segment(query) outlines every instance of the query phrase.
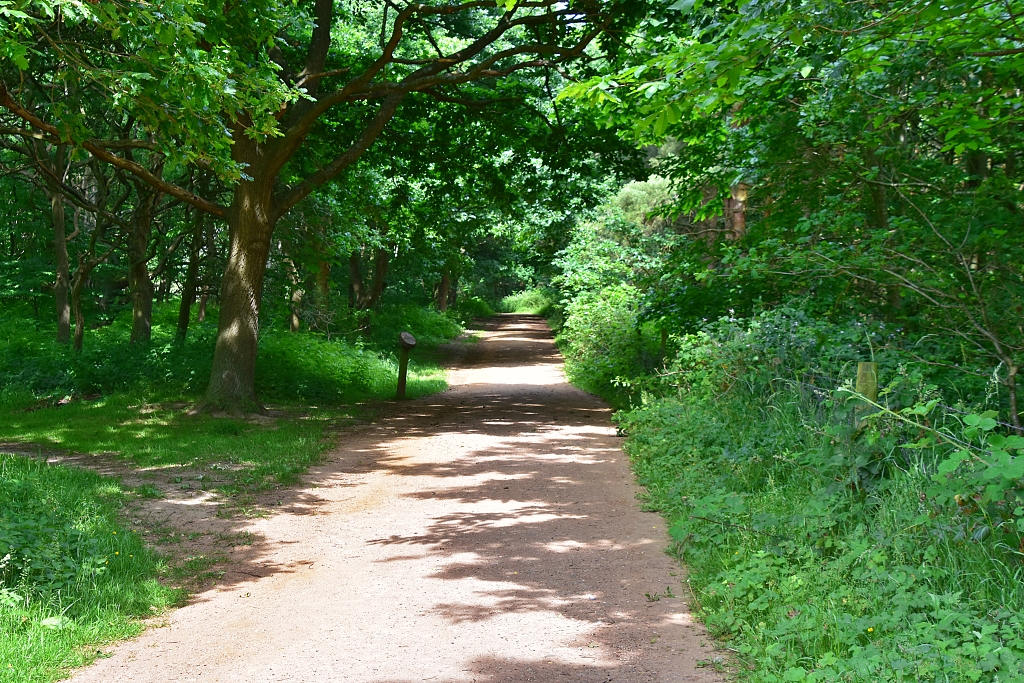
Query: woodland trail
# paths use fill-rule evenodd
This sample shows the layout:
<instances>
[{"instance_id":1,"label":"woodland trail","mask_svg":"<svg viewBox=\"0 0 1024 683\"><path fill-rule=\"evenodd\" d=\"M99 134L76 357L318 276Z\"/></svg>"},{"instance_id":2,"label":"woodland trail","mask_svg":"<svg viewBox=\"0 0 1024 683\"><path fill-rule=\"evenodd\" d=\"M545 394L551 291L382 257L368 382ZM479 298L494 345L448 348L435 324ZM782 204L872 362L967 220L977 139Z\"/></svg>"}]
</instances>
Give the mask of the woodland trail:
<instances>
[{"instance_id":1,"label":"woodland trail","mask_svg":"<svg viewBox=\"0 0 1024 683\"><path fill-rule=\"evenodd\" d=\"M259 541L233 560L224 579L136 639L114 648L110 657L76 673L73 681L340 681L357 683L578 681L665 682L722 680L710 667L697 668L716 654L680 597L649 601L644 595L680 590L680 568L662 552L667 537L660 517L640 511L631 474L605 404L565 383L561 360L543 319L518 315L485 321L479 343L463 345L450 375L451 389L443 394L392 406L377 422L343 432L340 445L294 489L276 494L283 499L276 515L246 522L245 529Z\"/></svg>"}]
</instances>

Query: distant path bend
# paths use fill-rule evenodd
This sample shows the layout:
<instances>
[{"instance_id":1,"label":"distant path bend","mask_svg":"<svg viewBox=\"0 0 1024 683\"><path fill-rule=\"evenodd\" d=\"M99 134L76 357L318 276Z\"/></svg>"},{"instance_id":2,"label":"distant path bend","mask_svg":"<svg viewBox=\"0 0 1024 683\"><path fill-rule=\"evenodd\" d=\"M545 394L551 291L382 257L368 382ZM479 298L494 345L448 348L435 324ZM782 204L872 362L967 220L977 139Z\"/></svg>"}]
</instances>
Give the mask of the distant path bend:
<instances>
[{"instance_id":1,"label":"distant path bend","mask_svg":"<svg viewBox=\"0 0 1024 683\"><path fill-rule=\"evenodd\" d=\"M247 526L259 541L219 584L168 616L168 623L114 649L113 655L75 674L74 681L223 681L508 683L565 681L641 683L722 680L710 667L697 668L716 655L680 597L649 601L644 594L664 594L668 585L681 595L679 567L662 552L667 534L659 517L639 511L632 477L605 404L565 383L561 357L542 318L510 315L484 322L480 342L465 345L446 393L394 406L385 418L342 434L341 445L294 490L281 493L281 512Z\"/></svg>"}]
</instances>

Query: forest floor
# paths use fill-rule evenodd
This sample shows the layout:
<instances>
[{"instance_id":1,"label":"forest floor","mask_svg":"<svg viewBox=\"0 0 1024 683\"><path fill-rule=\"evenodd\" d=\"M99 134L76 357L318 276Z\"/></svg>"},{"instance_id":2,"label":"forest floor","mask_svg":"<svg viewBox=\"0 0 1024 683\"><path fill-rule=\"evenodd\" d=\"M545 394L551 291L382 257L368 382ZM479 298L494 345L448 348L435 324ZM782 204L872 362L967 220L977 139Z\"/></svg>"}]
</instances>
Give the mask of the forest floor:
<instances>
[{"instance_id":1,"label":"forest floor","mask_svg":"<svg viewBox=\"0 0 1024 683\"><path fill-rule=\"evenodd\" d=\"M191 487L189 471L171 468L137 482L158 483L164 497L138 500L129 514L131 525L175 544L198 568L208 563L212 580L182 608L158 617L141 637L109 649L105 657L74 675L73 681L331 681L389 683L420 681L517 683L527 681L662 682L722 680L711 664L722 660L688 610L681 568L663 552L667 537L661 517L640 511L635 484L605 403L567 384L560 357L543 318L508 314L482 323L477 344L453 344L449 390L440 395L386 406L371 423L345 427L335 448L294 487L259 493L247 515L218 504L212 494ZM112 462L105 473L130 479L122 464Z\"/></svg>"}]
</instances>

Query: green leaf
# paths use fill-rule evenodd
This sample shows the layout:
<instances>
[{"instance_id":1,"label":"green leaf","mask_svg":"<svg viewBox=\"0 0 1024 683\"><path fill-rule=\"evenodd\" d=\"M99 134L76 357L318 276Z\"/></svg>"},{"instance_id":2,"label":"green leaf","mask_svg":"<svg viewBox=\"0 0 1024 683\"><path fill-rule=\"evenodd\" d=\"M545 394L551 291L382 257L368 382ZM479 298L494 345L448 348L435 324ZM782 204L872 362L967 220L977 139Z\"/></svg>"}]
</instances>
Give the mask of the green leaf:
<instances>
[{"instance_id":1,"label":"green leaf","mask_svg":"<svg viewBox=\"0 0 1024 683\"><path fill-rule=\"evenodd\" d=\"M679 0L667 8L670 10L678 11L685 15L700 7L699 6L703 0Z\"/></svg>"},{"instance_id":2,"label":"green leaf","mask_svg":"<svg viewBox=\"0 0 1024 683\"><path fill-rule=\"evenodd\" d=\"M959 451L940 463L937 468L937 477L942 477L955 471L962 463L970 458L968 451Z\"/></svg>"}]
</instances>

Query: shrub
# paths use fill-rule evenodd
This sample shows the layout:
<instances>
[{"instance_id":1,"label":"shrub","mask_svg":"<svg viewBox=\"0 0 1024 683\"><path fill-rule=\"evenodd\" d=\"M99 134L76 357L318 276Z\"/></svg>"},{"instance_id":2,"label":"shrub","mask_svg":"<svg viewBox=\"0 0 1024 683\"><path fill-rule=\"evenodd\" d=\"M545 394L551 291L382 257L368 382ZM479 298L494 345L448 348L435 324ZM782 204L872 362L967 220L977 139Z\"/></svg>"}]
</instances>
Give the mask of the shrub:
<instances>
[{"instance_id":1,"label":"shrub","mask_svg":"<svg viewBox=\"0 0 1024 683\"><path fill-rule=\"evenodd\" d=\"M555 294L552 290L545 288L534 288L509 295L503 298L499 304L499 311L507 313L524 313L536 315L546 315L555 303Z\"/></svg>"}]
</instances>

